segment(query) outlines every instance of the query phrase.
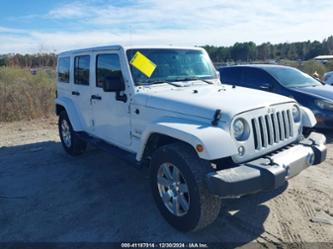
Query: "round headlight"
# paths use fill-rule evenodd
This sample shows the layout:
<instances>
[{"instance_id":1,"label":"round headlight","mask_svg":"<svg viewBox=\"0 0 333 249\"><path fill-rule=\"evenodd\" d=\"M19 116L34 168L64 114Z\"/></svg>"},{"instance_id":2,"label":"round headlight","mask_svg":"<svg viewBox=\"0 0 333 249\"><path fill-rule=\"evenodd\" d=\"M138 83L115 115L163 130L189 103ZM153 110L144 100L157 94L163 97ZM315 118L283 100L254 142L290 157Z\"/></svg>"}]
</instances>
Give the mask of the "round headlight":
<instances>
[{"instance_id":1,"label":"round headlight","mask_svg":"<svg viewBox=\"0 0 333 249\"><path fill-rule=\"evenodd\" d=\"M237 141L238 140L244 140L248 138L248 131L246 121L242 119L236 119L233 124L233 134Z\"/></svg>"},{"instance_id":2,"label":"round headlight","mask_svg":"<svg viewBox=\"0 0 333 249\"><path fill-rule=\"evenodd\" d=\"M300 122L301 116L300 108L296 105L294 105L292 109L292 115L295 123L296 123Z\"/></svg>"}]
</instances>

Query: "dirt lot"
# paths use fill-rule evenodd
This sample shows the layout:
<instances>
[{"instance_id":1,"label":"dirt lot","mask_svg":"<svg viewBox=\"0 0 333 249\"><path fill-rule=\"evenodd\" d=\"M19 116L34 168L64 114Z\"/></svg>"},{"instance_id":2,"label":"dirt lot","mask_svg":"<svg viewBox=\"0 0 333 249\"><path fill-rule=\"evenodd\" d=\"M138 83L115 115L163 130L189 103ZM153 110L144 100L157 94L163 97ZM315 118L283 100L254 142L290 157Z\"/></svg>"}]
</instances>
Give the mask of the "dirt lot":
<instances>
[{"instance_id":1,"label":"dirt lot","mask_svg":"<svg viewBox=\"0 0 333 249\"><path fill-rule=\"evenodd\" d=\"M49 119L26 122L0 124L0 241L66 242L70 241L101 242L117 242L132 241L136 242L185 241L210 242L235 242L234 246L242 246L254 241L262 245L272 245L283 242L296 242L295 246L300 248L306 246L310 242L333 242L333 225L322 222L333 222L333 135L328 133L328 161L318 166L310 168L289 182L289 186L272 193L265 193L236 200L224 201L224 207L217 221L205 230L186 234L176 231L163 220L154 204L150 191L146 171L140 170L127 164L113 156L95 149L89 149L87 153L75 159L65 154L59 141L55 119ZM329 244L321 244L320 248L329 248ZM320 222L314 222L318 217Z\"/></svg>"}]
</instances>

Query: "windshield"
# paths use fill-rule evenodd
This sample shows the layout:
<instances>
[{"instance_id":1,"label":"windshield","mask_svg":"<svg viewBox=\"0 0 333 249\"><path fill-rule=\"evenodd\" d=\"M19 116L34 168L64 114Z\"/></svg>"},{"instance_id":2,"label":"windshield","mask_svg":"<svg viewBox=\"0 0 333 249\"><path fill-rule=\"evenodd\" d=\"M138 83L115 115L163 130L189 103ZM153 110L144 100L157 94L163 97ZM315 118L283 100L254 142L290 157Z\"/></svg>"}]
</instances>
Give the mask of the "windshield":
<instances>
[{"instance_id":1,"label":"windshield","mask_svg":"<svg viewBox=\"0 0 333 249\"><path fill-rule=\"evenodd\" d=\"M278 80L278 82L282 84L283 86L292 88L297 87L320 86L322 84L309 75L300 71L300 70L292 68L276 67L266 67L265 70Z\"/></svg>"},{"instance_id":2,"label":"windshield","mask_svg":"<svg viewBox=\"0 0 333 249\"><path fill-rule=\"evenodd\" d=\"M158 83L177 81L184 81L198 79L206 80L209 79L216 79L217 76L214 68L207 54L202 51L198 50L172 49L131 49L127 51L127 55L133 79L136 85L144 85ZM142 69L138 68L133 65L133 58L139 51L151 64L156 66L150 70L150 75L145 74L145 70L147 69L146 65L142 65Z\"/></svg>"}]
</instances>

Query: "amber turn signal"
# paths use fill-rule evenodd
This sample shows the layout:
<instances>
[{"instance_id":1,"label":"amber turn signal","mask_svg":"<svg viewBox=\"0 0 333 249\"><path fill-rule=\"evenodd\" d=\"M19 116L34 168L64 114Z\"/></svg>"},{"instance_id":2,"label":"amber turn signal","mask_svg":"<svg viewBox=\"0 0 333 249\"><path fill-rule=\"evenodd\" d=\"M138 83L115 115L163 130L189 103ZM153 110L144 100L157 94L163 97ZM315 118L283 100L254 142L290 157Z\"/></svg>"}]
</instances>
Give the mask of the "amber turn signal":
<instances>
[{"instance_id":1,"label":"amber turn signal","mask_svg":"<svg viewBox=\"0 0 333 249\"><path fill-rule=\"evenodd\" d=\"M204 148L203 145L199 144L195 146L197 147L196 148L197 152L203 152Z\"/></svg>"}]
</instances>

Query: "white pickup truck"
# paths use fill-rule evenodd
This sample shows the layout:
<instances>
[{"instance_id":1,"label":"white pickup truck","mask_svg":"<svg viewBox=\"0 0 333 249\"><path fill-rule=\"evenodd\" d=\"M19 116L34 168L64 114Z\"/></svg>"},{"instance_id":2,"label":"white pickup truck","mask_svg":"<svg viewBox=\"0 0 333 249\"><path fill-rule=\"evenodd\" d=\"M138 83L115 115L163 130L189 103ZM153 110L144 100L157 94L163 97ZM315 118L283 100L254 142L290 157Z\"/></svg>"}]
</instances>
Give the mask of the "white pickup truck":
<instances>
[{"instance_id":1,"label":"white pickup truck","mask_svg":"<svg viewBox=\"0 0 333 249\"><path fill-rule=\"evenodd\" d=\"M167 221L179 230L188 231L202 228L213 222L219 214L222 198L233 198L262 191L272 190L284 185L288 179L296 175L309 166L321 163L326 157L325 136L313 132L307 137L302 136L302 126L313 127L316 122L312 112L298 105L293 99L270 93L232 86L222 85L210 59L205 50L195 47L139 47L107 46L66 52L58 54L56 112L59 117L59 133L64 150L72 155L78 155L84 152L87 142L141 166L150 167L151 189L158 208Z\"/></svg>"}]
</instances>

